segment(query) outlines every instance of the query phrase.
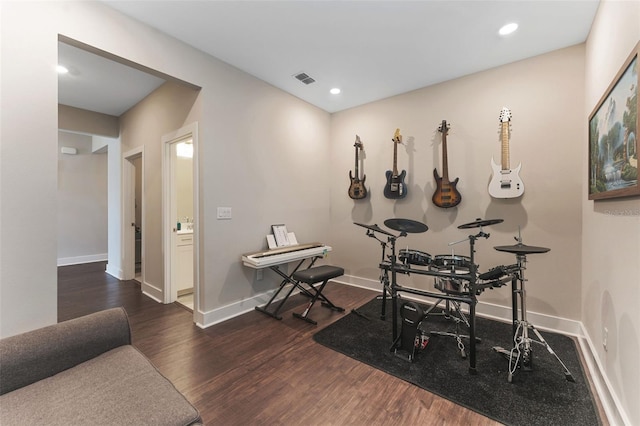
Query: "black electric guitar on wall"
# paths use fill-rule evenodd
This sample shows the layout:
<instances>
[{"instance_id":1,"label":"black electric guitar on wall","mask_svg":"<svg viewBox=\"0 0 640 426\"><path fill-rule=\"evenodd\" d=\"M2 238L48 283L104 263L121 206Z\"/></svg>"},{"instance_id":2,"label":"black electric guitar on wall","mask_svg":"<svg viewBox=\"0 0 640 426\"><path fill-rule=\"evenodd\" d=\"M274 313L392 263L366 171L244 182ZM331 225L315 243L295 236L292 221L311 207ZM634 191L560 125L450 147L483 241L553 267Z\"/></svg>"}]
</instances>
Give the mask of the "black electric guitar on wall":
<instances>
[{"instance_id":1,"label":"black electric guitar on wall","mask_svg":"<svg viewBox=\"0 0 640 426\"><path fill-rule=\"evenodd\" d=\"M353 176L351 171L349 171L350 185L348 192L349 197L353 199L363 199L367 197L367 190L365 186L366 175L363 175L361 180L360 178L359 169L359 151L363 149L363 144L360 140L359 136L356 134L356 140L354 145L355 149L355 177Z\"/></svg>"},{"instance_id":2,"label":"black electric guitar on wall","mask_svg":"<svg viewBox=\"0 0 640 426\"><path fill-rule=\"evenodd\" d=\"M501 166L497 165L492 157L491 162L493 173L488 189L489 194L494 198L498 198L502 199L509 198L516 198L522 196L524 192L524 184L519 175L521 167L521 163L514 169L510 169L509 154L510 126L511 114L510 110L506 107L501 110L499 121L501 128L500 132L501 136Z\"/></svg>"},{"instance_id":3,"label":"black electric guitar on wall","mask_svg":"<svg viewBox=\"0 0 640 426\"><path fill-rule=\"evenodd\" d=\"M435 205L442 208L449 208L457 206L461 201L462 197L456 188L459 178L457 178L452 182L449 180L448 173L447 139L446 139L449 128L445 120L443 120L438 130L442 133L442 143L443 147L442 160L443 173L442 177L439 176L436 167L433 172L437 187L432 197L432 200Z\"/></svg>"},{"instance_id":4,"label":"black electric guitar on wall","mask_svg":"<svg viewBox=\"0 0 640 426\"><path fill-rule=\"evenodd\" d=\"M406 175L406 171L404 169L399 175L397 167L397 146L402 143L402 138L400 134L400 129L396 129L393 139L394 146L393 169L386 171L386 177L387 181L384 190L384 197L391 199L401 199L407 196L407 188L404 182L404 179Z\"/></svg>"}]
</instances>

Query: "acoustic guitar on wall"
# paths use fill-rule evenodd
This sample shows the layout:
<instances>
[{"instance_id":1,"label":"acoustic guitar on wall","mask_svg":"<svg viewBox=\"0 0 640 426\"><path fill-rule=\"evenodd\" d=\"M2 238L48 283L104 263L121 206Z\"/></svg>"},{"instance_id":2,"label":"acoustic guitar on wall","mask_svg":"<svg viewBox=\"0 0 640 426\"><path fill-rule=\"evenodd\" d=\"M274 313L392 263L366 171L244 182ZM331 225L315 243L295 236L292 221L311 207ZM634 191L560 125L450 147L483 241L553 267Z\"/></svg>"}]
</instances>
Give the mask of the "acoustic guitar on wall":
<instances>
[{"instance_id":1,"label":"acoustic guitar on wall","mask_svg":"<svg viewBox=\"0 0 640 426\"><path fill-rule=\"evenodd\" d=\"M492 156L491 163L493 172L491 180L488 187L488 192L492 197L501 199L510 198L516 198L522 196L524 192L524 184L519 175L521 167L521 163L514 169L510 169L509 154L510 126L511 114L510 110L506 107L501 110L499 122L501 127L500 133L501 135L501 166L496 164Z\"/></svg>"},{"instance_id":2,"label":"acoustic guitar on wall","mask_svg":"<svg viewBox=\"0 0 640 426\"><path fill-rule=\"evenodd\" d=\"M393 139L394 147L393 166L393 170L386 171L386 184L384 188L384 197L391 199L401 199L407 196L407 188L404 182L404 179L406 175L406 171L404 169L399 175L397 167L397 146L402 143L402 137L400 134L400 129L396 129Z\"/></svg>"},{"instance_id":3,"label":"acoustic guitar on wall","mask_svg":"<svg viewBox=\"0 0 640 426\"><path fill-rule=\"evenodd\" d=\"M360 178L359 169L359 151L363 149L363 144L360 140L359 136L356 134L356 140L354 145L355 149L355 167L354 171L355 177L349 170L350 186L348 192L349 197L353 199L363 199L367 197L367 190L365 186L366 175L363 175L361 180Z\"/></svg>"},{"instance_id":4,"label":"acoustic guitar on wall","mask_svg":"<svg viewBox=\"0 0 640 426\"><path fill-rule=\"evenodd\" d=\"M436 189L432 197L432 200L435 205L442 208L449 208L457 206L461 201L462 197L456 188L459 178L456 178L452 183L449 179L448 174L447 137L449 127L445 119L443 120L438 130L442 135L442 165L443 169L442 178L438 174L436 167L433 172L436 183Z\"/></svg>"}]
</instances>

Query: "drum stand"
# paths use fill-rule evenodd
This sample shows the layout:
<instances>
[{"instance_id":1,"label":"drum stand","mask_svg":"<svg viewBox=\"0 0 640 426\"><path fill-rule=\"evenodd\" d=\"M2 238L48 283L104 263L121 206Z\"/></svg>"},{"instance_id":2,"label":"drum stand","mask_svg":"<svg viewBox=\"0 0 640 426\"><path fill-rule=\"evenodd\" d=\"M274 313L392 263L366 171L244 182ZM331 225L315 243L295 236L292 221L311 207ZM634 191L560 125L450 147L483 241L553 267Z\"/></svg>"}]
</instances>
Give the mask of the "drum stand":
<instances>
[{"instance_id":1,"label":"drum stand","mask_svg":"<svg viewBox=\"0 0 640 426\"><path fill-rule=\"evenodd\" d=\"M509 251L516 254L517 259L518 271L512 281L513 327L513 347L510 351L497 346L492 349L505 356L509 361L508 381L510 384L516 371L520 366L525 371L532 371L533 358L532 343L538 344L543 346L556 358L563 368L566 380L572 382L576 382L566 366L545 340L533 324L527 320L526 299L526 294L524 272L526 268L526 251L532 249L539 249L527 252L532 253L543 253L542 248L525 246L521 244L521 238L518 239L521 248L515 246L496 248L501 251ZM520 299L520 318L518 318L518 294ZM535 340L530 337L529 331L533 332L538 340ZM512 251L506 249L513 247ZM520 282L520 288L516 285Z\"/></svg>"},{"instance_id":2,"label":"drum stand","mask_svg":"<svg viewBox=\"0 0 640 426\"><path fill-rule=\"evenodd\" d=\"M463 360L467 357L464 344L463 345L462 338L470 339L470 335L464 335L460 334L460 323L464 323L468 329L470 328L470 324L464 313L461 311L460 304L458 301L445 300L445 308L439 313L434 315L442 315L447 319L453 320L455 324L455 332L430 331L430 335L436 335L455 338ZM428 317L431 313L444 299L440 299L425 313L425 317ZM480 338L476 337L476 342L481 342ZM453 306L453 311L450 307Z\"/></svg>"},{"instance_id":3,"label":"drum stand","mask_svg":"<svg viewBox=\"0 0 640 426\"><path fill-rule=\"evenodd\" d=\"M434 315L442 315L447 319L452 319L455 324L455 332L431 331L430 335L436 335L455 338L462 358L466 359L466 353L462 338L471 339L471 335L464 335L460 334L460 324L464 323L467 329L471 329L471 324L460 308L460 302L446 299L445 302L445 308L439 313ZM475 241L479 238L489 238L490 234L483 232L480 225L480 231L475 235L471 235L467 238L448 244L453 245L468 241L470 246L470 256L471 262L469 274L473 277L477 276L477 269L474 263L475 245ZM425 317L429 315L444 299L438 299L434 305L427 310ZM475 292L475 282L477 278L471 278L469 285L470 285L469 292ZM475 342L480 343L482 340L473 333ZM455 266L452 265L452 277L454 277ZM440 290L446 293L446 291ZM451 308L453 305L453 311Z\"/></svg>"}]
</instances>

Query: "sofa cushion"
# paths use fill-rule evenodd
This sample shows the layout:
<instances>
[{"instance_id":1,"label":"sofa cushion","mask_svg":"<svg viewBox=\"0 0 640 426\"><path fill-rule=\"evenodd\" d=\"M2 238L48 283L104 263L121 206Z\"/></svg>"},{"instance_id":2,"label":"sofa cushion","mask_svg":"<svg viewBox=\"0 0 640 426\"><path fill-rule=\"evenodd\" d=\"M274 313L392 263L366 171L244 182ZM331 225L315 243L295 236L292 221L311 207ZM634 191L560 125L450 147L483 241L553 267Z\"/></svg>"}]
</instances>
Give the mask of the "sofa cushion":
<instances>
[{"instance_id":1,"label":"sofa cushion","mask_svg":"<svg viewBox=\"0 0 640 426\"><path fill-rule=\"evenodd\" d=\"M113 308L0 340L0 358L2 365L0 372L0 395L10 392L66 370L119 346L131 344L131 334L127 314L123 308Z\"/></svg>"},{"instance_id":2,"label":"sofa cushion","mask_svg":"<svg viewBox=\"0 0 640 426\"><path fill-rule=\"evenodd\" d=\"M189 425L200 420L198 412L173 385L170 381L160 374L147 358L132 346L127 345L113 349L75 367L35 383L0 396L0 422L3 426L35 424L60 425L123 425L127 424L144 425Z\"/></svg>"}]
</instances>

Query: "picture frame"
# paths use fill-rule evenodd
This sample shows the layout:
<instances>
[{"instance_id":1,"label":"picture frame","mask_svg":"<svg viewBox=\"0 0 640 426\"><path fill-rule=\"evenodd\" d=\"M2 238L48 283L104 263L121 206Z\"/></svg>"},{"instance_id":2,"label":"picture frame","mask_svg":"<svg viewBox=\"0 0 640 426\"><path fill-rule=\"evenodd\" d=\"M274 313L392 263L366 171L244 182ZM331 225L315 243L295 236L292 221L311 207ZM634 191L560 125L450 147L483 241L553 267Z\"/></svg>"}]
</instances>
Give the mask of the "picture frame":
<instances>
[{"instance_id":1,"label":"picture frame","mask_svg":"<svg viewBox=\"0 0 640 426\"><path fill-rule=\"evenodd\" d=\"M588 192L588 200L600 200L640 195L640 186L638 182L638 158L639 142L638 127L639 115L638 88L639 82L638 69L640 41L634 48L588 118L589 133Z\"/></svg>"}]
</instances>

